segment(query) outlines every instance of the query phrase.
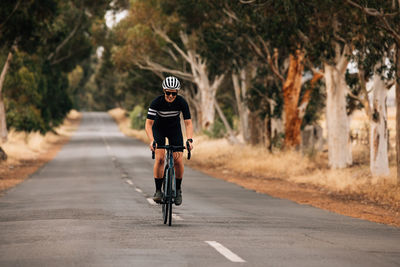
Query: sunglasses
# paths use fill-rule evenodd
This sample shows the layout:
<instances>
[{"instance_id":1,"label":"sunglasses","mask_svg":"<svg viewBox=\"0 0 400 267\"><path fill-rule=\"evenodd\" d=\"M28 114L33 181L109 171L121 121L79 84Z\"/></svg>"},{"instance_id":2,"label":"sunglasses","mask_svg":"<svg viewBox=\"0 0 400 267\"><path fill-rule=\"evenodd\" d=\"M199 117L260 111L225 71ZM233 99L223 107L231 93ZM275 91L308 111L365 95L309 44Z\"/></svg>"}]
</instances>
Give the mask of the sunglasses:
<instances>
[{"instance_id":1,"label":"sunglasses","mask_svg":"<svg viewBox=\"0 0 400 267\"><path fill-rule=\"evenodd\" d=\"M168 97L169 95L176 96L177 94L177 92L172 92L164 91L164 92Z\"/></svg>"}]
</instances>

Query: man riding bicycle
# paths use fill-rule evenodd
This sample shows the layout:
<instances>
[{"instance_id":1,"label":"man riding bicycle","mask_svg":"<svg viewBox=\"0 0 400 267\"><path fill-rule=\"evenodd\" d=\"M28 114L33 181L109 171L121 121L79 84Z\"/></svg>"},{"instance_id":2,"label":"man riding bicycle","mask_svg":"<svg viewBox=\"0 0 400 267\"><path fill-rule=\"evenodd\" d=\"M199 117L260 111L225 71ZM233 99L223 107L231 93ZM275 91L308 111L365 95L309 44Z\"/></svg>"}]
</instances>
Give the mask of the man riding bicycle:
<instances>
[{"instance_id":1,"label":"man riding bicycle","mask_svg":"<svg viewBox=\"0 0 400 267\"><path fill-rule=\"evenodd\" d=\"M153 100L148 111L145 127L146 133L151 142L149 146L152 151L155 150L154 177L156 189L153 199L155 202L160 203L163 196L161 190L163 182L163 174L165 154L165 149L153 149L153 141L159 146L165 146L165 138L168 138L169 145L178 146L183 146L183 139L180 121L180 113L182 112L188 140L190 146L189 149L193 150L193 129L190 112L188 104L184 98L178 94L180 87L180 82L176 77L170 76L163 80L162 86L164 94L157 97ZM183 158L183 150L173 153L176 182L176 192L175 205L181 205L182 201L182 193L181 186L184 169Z\"/></svg>"}]
</instances>

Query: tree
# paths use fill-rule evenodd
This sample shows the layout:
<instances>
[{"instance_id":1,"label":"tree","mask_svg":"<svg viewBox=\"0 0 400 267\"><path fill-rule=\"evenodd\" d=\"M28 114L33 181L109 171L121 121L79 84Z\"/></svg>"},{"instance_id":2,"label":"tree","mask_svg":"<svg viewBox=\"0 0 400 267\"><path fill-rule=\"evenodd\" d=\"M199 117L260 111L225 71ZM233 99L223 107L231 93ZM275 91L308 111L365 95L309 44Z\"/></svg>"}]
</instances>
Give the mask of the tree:
<instances>
[{"instance_id":1,"label":"tree","mask_svg":"<svg viewBox=\"0 0 400 267\"><path fill-rule=\"evenodd\" d=\"M200 47L202 37L200 29L190 28L188 24L181 20L175 10L168 8L169 2L153 1L135 1L131 7L129 16L118 25L121 44L114 54L114 59L120 67L129 66L131 62L143 69L152 71L159 76L163 78L165 73L171 74L193 83L196 85L195 91L187 95L193 97L192 103L196 103L195 108L201 126L206 129L212 125L215 115L215 98L217 90L226 74L224 73L214 73L210 71L207 59L200 52ZM201 11L204 10L202 3L194 2L184 8ZM197 21L201 24L206 22L206 18L201 18L201 12L197 13L192 14L200 14ZM176 3L178 9L183 6Z\"/></svg>"},{"instance_id":2,"label":"tree","mask_svg":"<svg viewBox=\"0 0 400 267\"><path fill-rule=\"evenodd\" d=\"M39 43L41 34L45 29L49 22L49 20L55 11L55 1L51 0L46 0L40 4L36 1L21 1L23 0L13 1L7 0L2 2L2 7L0 10L0 14L2 19L0 22L0 34L2 37L0 40L0 51L6 51L8 55L2 69L0 79L0 134L2 142L6 142L7 138L6 110L4 106L4 98L3 88L7 72L8 72L13 54L17 50L30 52L35 50ZM40 5L44 3L44 7Z\"/></svg>"},{"instance_id":3,"label":"tree","mask_svg":"<svg viewBox=\"0 0 400 267\"><path fill-rule=\"evenodd\" d=\"M400 31L398 26L400 22L400 3L395 1L383 1L365 0L361 1L345 0L349 6L361 11L368 16L375 19L371 22L391 37L395 43L396 57L394 65L395 69L396 85L396 134L397 169L397 175L398 183L400 183L400 109Z\"/></svg>"},{"instance_id":4,"label":"tree","mask_svg":"<svg viewBox=\"0 0 400 267\"><path fill-rule=\"evenodd\" d=\"M240 19L246 21L247 31L246 37L256 56L267 65L274 76L277 82L282 89L284 102L285 146L287 148L299 147L301 141L300 137L300 133L303 117L309 101L310 92L302 95L302 86L306 80L303 79L305 64L305 52L303 48L302 41L298 35L299 29L304 28L309 18L303 16L300 20L298 13L304 14L305 6L297 1L276 2L268 1L246 1L250 8ZM231 17L235 18L239 17L232 10L228 10Z\"/></svg>"}]
</instances>

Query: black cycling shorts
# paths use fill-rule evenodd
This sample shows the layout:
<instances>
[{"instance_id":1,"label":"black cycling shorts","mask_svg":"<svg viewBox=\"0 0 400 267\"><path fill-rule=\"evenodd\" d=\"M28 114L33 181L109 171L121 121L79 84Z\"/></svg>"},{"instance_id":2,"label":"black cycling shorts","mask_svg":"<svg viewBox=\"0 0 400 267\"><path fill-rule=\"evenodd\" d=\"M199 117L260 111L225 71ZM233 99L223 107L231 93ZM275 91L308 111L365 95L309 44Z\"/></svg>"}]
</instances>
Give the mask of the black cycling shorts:
<instances>
[{"instance_id":1,"label":"black cycling shorts","mask_svg":"<svg viewBox=\"0 0 400 267\"><path fill-rule=\"evenodd\" d=\"M180 128L181 127L167 130L169 131L162 130L157 127L153 126L152 131L153 129L153 135L154 139L159 146L165 146L165 138L168 138L169 145L178 146L183 146L183 137L182 132ZM183 152L183 148L178 150L179 151Z\"/></svg>"}]
</instances>

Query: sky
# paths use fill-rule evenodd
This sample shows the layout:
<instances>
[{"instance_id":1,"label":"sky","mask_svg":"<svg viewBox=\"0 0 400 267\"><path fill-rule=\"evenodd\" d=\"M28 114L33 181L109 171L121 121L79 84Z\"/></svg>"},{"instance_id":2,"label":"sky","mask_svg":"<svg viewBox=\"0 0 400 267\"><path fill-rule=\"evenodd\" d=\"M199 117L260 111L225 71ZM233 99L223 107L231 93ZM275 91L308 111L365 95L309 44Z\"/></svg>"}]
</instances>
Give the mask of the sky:
<instances>
[{"instance_id":1,"label":"sky","mask_svg":"<svg viewBox=\"0 0 400 267\"><path fill-rule=\"evenodd\" d=\"M107 11L105 15L106 23L107 27L111 28L116 24L122 19L127 16L128 12L128 10L124 10L124 11L119 12L115 14L114 15L112 11Z\"/></svg>"}]
</instances>

